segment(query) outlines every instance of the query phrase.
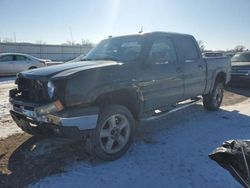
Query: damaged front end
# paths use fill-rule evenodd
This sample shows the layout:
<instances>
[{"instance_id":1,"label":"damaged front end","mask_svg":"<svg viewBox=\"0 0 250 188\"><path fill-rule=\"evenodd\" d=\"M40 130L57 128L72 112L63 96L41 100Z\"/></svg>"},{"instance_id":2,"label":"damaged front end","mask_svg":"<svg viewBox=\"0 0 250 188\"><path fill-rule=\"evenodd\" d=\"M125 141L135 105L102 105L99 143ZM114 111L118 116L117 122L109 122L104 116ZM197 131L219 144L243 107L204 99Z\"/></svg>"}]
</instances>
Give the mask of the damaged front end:
<instances>
[{"instance_id":1,"label":"damaged front end","mask_svg":"<svg viewBox=\"0 0 250 188\"><path fill-rule=\"evenodd\" d=\"M13 119L22 130L31 134L51 134L61 136L71 136L75 137L76 134L83 131L90 130L96 128L97 119L98 119L99 107L84 107L80 106L68 107L64 102L64 91L62 86L62 82L52 85L52 83L47 81L34 80L23 78L17 78L16 83L18 87L9 91L9 100L11 105L10 110L11 115Z\"/></svg>"}]
</instances>

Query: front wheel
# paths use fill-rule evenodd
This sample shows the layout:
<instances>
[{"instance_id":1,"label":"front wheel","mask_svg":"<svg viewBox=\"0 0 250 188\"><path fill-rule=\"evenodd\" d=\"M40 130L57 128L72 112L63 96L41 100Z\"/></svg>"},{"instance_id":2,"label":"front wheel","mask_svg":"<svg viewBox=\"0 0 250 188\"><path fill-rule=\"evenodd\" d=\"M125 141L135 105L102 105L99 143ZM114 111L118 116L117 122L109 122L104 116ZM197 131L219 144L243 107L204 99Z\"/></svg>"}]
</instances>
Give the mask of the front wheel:
<instances>
[{"instance_id":1,"label":"front wheel","mask_svg":"<svg viewBox=\"0 0 250 188\"><path fill-rule=\"evenodd\" d=\"M122 156L129 148L132 142L133 138L134 129L135 123L134 119L130 111L126 107L119 105L109 105L102 110L100 114L96 130L94 132L91 136L92 144L92 149L94 153L99 159L106 160L114 160Z\"/></svg>"},{"instance_id":2,"label":"front wheel","mask_svg":"<svg viewBox=\"0 0 250 188\"><path fill-rule=\"evenodd\" d=\"M224 89L223 84L222 82L216 82L213 89L211 93L204 95L203 96L203 102L204 108L210 111L214 111L218 110L221 105L223 98Z\"/></svg>"}]
</instances>

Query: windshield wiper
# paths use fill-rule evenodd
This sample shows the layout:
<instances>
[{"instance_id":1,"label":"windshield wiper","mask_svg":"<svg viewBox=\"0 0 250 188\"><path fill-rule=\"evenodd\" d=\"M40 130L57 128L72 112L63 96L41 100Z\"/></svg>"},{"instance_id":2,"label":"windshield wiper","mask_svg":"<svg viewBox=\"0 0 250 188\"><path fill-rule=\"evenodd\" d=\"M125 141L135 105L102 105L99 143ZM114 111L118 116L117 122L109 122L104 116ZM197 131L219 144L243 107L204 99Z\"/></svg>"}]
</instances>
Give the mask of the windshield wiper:
<instances>
[{"instance_id":1,"label":"windshield wiper","mask_svg":"<svg viewBox=\"0 0 250 188\"><path fill-rule=\"evenodd\" d=\"M86 58L79 60L82 61L92 61L99 60L97 61L101 60L105 60L116 61L118 62L118 60L116 58L112 57L100 57L96 58Z\"/></svg>"},{"instance_id":2,"label":"windshield wiper","mask_svg":"<svg viewBox=\"0 0 250 188\"><path fill-rule=\"evenodd\" d=\"M118 61L116 58L112 57L104 57L102 58L97 58L94 60L105 60Z\"/></svg>"},{"instance_id":3,"label":"windshield wiper","mask_svg":"<svg viewBox=\"0 0 250 188\"><path fill-rule=\"evenodd\" d=\"M85 58L80 60L81 61L89 61L94 60L96 59Z\"/></svg>"}]
</instances>

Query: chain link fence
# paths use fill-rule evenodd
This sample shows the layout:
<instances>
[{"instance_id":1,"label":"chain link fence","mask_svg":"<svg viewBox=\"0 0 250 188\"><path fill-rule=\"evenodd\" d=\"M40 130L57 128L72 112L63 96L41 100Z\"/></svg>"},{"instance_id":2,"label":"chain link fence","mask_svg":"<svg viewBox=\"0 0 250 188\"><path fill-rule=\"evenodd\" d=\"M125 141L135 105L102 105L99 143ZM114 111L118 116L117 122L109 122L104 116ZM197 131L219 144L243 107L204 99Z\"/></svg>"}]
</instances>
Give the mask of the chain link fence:
<instances>
[{"instance_id":1,"label":"chain link fence","mask_svg":"<svg viewBox=\"0 0 250 188\"><path fill-rule=\"evenodd\" d=\"M67 61L73 59L78 56L82 54L86 54L92 47L91 45L72 46L66 45L57 45L39 44L19 43L0 43L0 53L21 53L28 54L34 56L38 58L47 59L49 59L53 61Z\"/></svg>"}]
</instances>

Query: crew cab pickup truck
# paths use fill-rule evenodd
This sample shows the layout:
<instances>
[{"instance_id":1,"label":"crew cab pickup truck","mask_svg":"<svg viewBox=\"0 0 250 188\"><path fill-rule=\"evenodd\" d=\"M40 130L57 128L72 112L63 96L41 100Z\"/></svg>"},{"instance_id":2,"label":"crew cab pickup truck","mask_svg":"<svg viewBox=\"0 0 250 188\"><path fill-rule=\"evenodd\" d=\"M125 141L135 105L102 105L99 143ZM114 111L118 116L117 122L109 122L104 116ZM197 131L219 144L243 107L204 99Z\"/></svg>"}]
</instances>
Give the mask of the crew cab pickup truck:
<instances>
[{"instance_id":1,"label":"crew cab pickup truck","mask_svg":"<svg viewBox=\"0 0 250 188\"><path fill-rule=\"evenodd\" d=\"M148 33L108 38L102 41L83 58L80 62L76 62L31 70L19 73L16 80L17 88L10 91L11 115L18 126L30 134L49 134L74 137L79 133L85 137L92 154L103 160L113 160L122 156L132 144L135 122L155 119L194 103L203 97L203 102L205 109L213 111L220 107L223 97L223 85L230 81L231 63L228 58L203 58L195 39L192 35L161 32Z\"/></svg>"}]
</instances>

